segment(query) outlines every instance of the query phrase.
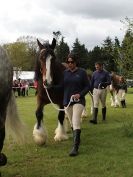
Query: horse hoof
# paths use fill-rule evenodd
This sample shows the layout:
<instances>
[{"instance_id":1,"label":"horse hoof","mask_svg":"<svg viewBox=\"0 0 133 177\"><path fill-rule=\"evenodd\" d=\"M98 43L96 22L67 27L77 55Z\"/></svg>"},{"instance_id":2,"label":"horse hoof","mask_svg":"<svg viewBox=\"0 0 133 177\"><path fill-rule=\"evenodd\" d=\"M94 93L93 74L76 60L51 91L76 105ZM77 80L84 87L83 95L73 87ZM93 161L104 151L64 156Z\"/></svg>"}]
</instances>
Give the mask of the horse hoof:
<instances>
[{"instance_id":1,"label":"horse hoof","mask_svg":"<svg viewBox=\"0 0 133 177\"><path fill-rule=\"evenodd\" d=\"M57 142L64 141L62 140L67 140L68 138L68 136L66 135L55 135L54 140Z\"/></svg>"},{"instance_id":2,"label":"horse hoof","mask_svg":"<svg viewBox=\"0 0 133 177\"><path fill-rule=\"evenodd\" d=\"M41 127L38 129L36 128L36 124L34 127L33 134L33 139L36 144L40 146L45 145L47 140L47 134L44 130L43 127Z\"/></svg>"},{"instance_id":3,"label":"horse hoof","mask_svg":"<svg viewBox=\"0 0 133 177\"><path fill-rule=\"evenodd\" d=\"M5 154L1 153L0 156L0 166L2 166L6 165L7 161L7 156L6 158Z\"/></svg>"}]
</instances>

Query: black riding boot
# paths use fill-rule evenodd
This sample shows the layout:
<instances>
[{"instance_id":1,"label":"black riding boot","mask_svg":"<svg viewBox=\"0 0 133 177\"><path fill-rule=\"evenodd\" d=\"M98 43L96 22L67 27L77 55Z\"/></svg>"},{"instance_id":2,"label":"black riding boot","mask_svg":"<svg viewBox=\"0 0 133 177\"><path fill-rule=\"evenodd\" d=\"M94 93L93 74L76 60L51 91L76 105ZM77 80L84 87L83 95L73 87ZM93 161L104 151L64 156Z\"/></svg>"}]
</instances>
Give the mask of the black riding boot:
<instances>
[{"instance_id":1,"label":"black riding boot","mask_svg":"<svg viewBox=\"0 0 133 177\"><path fill-rule=\"evenodd\" d=\"M78 155L78 151L80 142L80 136L81 130L79 129L77 129L73 131L73 147L70 153L69 152L69 156L74 156Z\"/></svg>"},{"instance_id":2,"label":"black riding boot","mask_svg":"<svg viewBox=\"0 0 133 177\"><path fill-rule=\"evenodd\" d=\"M124 99L123 102L123 107L126 108L126 103Z\"/></svg>"},{"instance_id":3,"label":"black riding boot","mask_svg":"<svg viewBox=\"0 0 133 177\"><path fill-rule=\"evenodd\" d=\"M103 120L106 120L106 107L104 107L103 109L102 107L102 112Z\"/></svg>"},{"instance_id":4,"label":"black riding boot","mask_svg":"<svg viewBox=\"0 0 133 177\"><path fill-rule=\"evenodd\" d=\"M89 121L91 122L89 123L97 124L97 120L98 108L94 108L93 113L93 119Z\"/></svg>"},{"instance_id":5,"label":"black riding boot","mask_svg":"<svg viewBox=\"0 0 133 177\"><path fill-rule=\"evenodd\" d=\"M121 106L123 109L123 99L121 102Z\"/></svg>"},{"instance_id":6,"label":"black riding boot","mask_svg":"<svg viewBox=\"0 0 133 177\"><path fill-rule=\"evenodd\" d=\"M122 108L126 108L126 105L125 100L122 100L121 103Z\"/></svg>"}]
</instances>

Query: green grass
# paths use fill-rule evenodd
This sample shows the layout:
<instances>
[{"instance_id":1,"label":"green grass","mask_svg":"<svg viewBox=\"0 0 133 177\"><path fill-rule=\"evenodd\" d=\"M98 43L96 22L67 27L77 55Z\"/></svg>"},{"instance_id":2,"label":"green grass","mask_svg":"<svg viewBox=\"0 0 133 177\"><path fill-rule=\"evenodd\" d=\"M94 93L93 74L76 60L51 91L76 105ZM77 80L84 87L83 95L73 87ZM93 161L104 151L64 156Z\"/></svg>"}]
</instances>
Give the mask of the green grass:
<instances>
[{"instance_id":1,"label":"green grass","mask_svg":"<svg viewBox=\"0 0 133 177\"><path fill-rule=\"evenodd\" d=\"M3 152L8 156L8 162L6 166L1 168L2 177L133 177L133 169L132 171L133 162L133 108L132 110L133 104L133 89L129 89L127 96L127 108L112 108L110 105L110 99L108 93L107 104L107 119L106 123L102 123L101 112L101 108L99 107L98 121L98 125L93 125L88 123L91 118L90 111L90 99L87 95L87 106L88 116L82 123L81 145L79 150L80 154L76 157L69 157L68 154L71 148L72 142L72 135L69 131L69 140L61 142L55 142L53 138L55 129L57 124L57 111L50 105L46 106L45 121L49 137L48 141L46 146L39 147L34 143L32 139L32 135L33 127L36 121L35 116L36 103L36 99L32 90L29 97L21 98L23 97L17 98L17 102L20 116L27 126L28 130L27 137L28 143L24 144L18 144L14 142L14 140L6 138L4 147Z\"/></svg>"}]
</instances>

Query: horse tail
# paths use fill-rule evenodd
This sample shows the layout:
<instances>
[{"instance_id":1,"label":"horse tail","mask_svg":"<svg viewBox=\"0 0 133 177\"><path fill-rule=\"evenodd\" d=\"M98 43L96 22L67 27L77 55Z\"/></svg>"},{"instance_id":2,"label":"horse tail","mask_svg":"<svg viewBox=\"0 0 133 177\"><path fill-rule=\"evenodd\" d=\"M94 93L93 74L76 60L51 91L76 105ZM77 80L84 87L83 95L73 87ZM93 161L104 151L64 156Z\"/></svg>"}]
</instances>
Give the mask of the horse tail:
<instances>
[{"instance_id":1,"label":"horse tail","mask_svg":"<svg viewBox=\"0 0 133 177\"><path fill-rule=\"evenodd\" d=\"M19 142L24 142L25 138L24 131L25 133L25 126L20 119L19 116L17 108L16 99L12 90L11 94L8 104L7 108L6 121L6 129L9 131L7 131L14 139L14 135L15 135L17 142L19 139ZM10 134L9 132L10 130Z\"/></svg>"}]
</instances>

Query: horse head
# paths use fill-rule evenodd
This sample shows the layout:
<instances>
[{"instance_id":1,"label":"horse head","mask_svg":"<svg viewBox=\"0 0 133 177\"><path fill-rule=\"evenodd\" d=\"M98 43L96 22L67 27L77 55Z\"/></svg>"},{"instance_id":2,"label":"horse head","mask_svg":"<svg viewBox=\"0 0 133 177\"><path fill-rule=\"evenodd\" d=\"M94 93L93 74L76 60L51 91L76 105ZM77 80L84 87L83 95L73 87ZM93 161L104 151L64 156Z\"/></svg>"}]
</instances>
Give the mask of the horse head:
<instances>
[{"instance_id":1,"label":"horse head","mask_svg":"<svg viewBox=\"0 0 133 177\"><path fill-rule=\"evenodd\" d=\"M52 85L53 81L53 67L55 63L55 59L56 59L54 52L54 49L56 45L56 41L54 37L52 43L52 44L47 43L43 44L41 44L41 43L37 38L38 45L40 50L39 55L39 59L38 59L40 63L40 69L42 77L43 83L46 87L48 87Z\"/></svg>"}]
</instances>

